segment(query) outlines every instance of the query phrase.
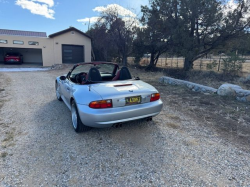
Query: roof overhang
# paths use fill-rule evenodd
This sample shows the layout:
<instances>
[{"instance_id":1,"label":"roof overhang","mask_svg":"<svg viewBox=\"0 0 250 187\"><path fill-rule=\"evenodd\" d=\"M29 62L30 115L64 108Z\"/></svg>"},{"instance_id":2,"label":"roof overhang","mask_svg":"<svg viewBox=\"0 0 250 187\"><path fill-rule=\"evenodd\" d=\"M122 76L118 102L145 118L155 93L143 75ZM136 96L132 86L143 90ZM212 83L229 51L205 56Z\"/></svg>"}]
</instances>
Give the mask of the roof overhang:
<instances>
[{"instance_id":1,"label":"roof overhang","mask_svg":"<svg viewBox=\"0 0 250 187\"><path fill-rule=\"evenodd\" d=\"M57 32L48 36L50 37L48 38L52 38L60 35L71 31L75 31L81 34L90 39L92 39L92 38L83 32L79 30L74 27L70 27L70 28Z\"/></svg>"}]
</instances>

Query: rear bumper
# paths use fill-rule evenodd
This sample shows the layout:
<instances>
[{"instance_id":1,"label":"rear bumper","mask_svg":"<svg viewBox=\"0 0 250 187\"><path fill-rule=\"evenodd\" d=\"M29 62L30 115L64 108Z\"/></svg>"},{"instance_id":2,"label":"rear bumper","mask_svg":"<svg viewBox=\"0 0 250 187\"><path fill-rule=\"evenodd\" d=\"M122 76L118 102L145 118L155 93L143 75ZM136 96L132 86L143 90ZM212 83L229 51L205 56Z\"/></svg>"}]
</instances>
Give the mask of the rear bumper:
<instances>
[{"instance_id":1,"label":"rear bumper","mask_svg":"<svg viewBox=\"0 0 250 187\"><path fill-rule=\"evenodd\" d=\"M114 124L119 123L150 117L156 116L157 115L161 112L163 105L162 101L158 99L158 101L136 105L106 109L92 109L88 107L90 106L82 105L78 104L77 106L80 117L83 124L87 126L99 128L110 127Z\"/></svg>"},{"instance_id":2,"label":"rear bumper","mask_svg":"<svg viewBox=\"0 0 250 187\"><path fill-rule=\"evenodd\" d=\"M17 64L18 63L19 64L23 62L21 60L17 61L12 59L6 59L8 60L4 60L4 63L8 64L6 63L13 64Z\"/></svg>"}]
</instances>

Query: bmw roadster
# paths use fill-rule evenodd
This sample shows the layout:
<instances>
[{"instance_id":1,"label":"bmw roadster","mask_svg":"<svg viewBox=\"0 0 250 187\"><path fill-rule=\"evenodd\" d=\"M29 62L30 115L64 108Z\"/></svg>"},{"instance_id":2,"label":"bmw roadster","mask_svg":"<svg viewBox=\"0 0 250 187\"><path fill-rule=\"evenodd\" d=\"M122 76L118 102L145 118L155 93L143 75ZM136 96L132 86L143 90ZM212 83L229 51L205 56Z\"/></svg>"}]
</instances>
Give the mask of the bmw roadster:
<instances>
[{"instance_id":1,"label":"bmw roadster","mask_svg":"<svg viewBox=\"0 0 250 187\"><path fill-rule=\"evenodd\" d=\"M114 63L104 62L94 62L90 63L83 63L75 65L68 73L69 74L57 77L55 81L56 93L57 99L64 102L71 111L72 124L75 131L80 132L85 131L92 127L100 128L109 127L124 122L141 119L145 118L151 120L153 116L158 115L161 111L163 104L160 98L159 92L152 86L142 81L138 78L132 78L128 68L122 67L120 70L118 65Z\"/></svg>"}]
</instances>

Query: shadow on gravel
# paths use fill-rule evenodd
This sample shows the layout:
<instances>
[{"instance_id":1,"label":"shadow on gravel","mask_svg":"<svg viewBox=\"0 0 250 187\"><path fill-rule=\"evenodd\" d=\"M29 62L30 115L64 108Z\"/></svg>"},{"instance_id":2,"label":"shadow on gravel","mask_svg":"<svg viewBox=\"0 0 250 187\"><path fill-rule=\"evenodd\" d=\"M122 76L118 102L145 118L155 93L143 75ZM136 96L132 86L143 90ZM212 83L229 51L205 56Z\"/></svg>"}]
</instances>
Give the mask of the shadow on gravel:
<instances>
[{"instance_id":1,"label":"shadow on gravel","mask_svg":"<svg viewBox=\"0 0 250 187\"><path fill-rule=\"evenodd\" d=\"M53 130L63 132L61 133L71 131L75 134L79 136L85 135L91 133L99 133L106 132L110 131L116 133L120 132L124 130L131 130L139 128L143 128L140 130L145 133L144 128L155 128L156 123L155 125L154 121L150 122L147 122L146 119L123 123L121 127L115 128L116 127L106 128L92 128L90 131L81 133L75 133L75 132L72 126L71 119L71 115L70 111L64 103L57 100L51 100L53 101L47 103L42 106L39 107L39 110L34 112L35 113L34 120L40 124L37 127L39 131L44 130L48 130L53 133ZM134 134L134 135L138 137L138 134Z\"/></svg>"},{"instance_id":2,"label":"shadow on gravel","mask_svg":"<svg viewBox=\"0 0 250 187\"><path fill-rule=\"evenodd\" d=\"M155 121L148 122L145 120L141 120L124 123L123 122L122 127L114 128L116 127L102 129L94 128L89 131L78 134L73 129L71 122L71 115L69 110L64 103L56 100L52 100L51 102L45 104L38 109L40 110L33 112L35 113L34 120L36 125L35 125L34 129L37 135L36 140L40 139L39 142L45 144L57 144L57 146L71 146L82 147L82 146L90 148L92 151L100 149L101 145L105 144L109 147L108 145L123 146L134 148L138 148L138 147L152 150L157 147L157 142L153 140L156 137L163 137L163 136L157 126ZM63 144L59 145L61 141Z\"/></svg>"},{"instance_id":3,"label":"shadow on gravel","mask_svg":"<svg viewBox=\"0 0 250 187\"><path fill-rule=\"evenodd\" d=\"M46 176L48 170L49 180L59 180L57 181L69 180L68 185L71 186L75 183L71 183L70 176L75 176L74 180L81 182L92 181L91 183L99 180L98 177L110 178L115 173L124 180L123 176L130 173L143 173L147 174L147 172L155 173L157 163L159 169L166 160L170 162L173 157L171 153L167 153L161 149L167 143L166 138L156 124L156 122L137 121L126 123L122 127L118 128L93 129L87 132L78 134L74 132L71 122L70 112L64 103L53 99L51 102L46 103L34 112L34 123L32 127L29 131L29 141L26 147L30 150L29 155L30 159L29 167L33 167L34 180L37 172L45 171L44 176ZM51 173L58 175L54 177ZM167 160L162 158L168 157ZM41 181L45 179L40 178Z\"/></svg>"}]
</instances>

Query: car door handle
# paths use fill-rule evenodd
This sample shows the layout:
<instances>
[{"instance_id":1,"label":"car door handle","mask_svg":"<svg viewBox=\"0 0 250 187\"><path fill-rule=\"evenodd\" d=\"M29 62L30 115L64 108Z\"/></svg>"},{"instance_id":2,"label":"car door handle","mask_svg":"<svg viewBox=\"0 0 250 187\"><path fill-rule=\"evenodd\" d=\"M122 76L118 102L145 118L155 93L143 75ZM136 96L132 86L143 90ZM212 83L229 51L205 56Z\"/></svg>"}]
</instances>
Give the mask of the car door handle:
<instances>
[{"instance_id":1,"label":"car door handle","mask_svg":"<svg viewBox=\"0 0 250 187\"><path fill-rule=\"evenodd\" d=\"M70 88L67 87L67 90L70 91Z\"/></svg>"}]
</instances>

